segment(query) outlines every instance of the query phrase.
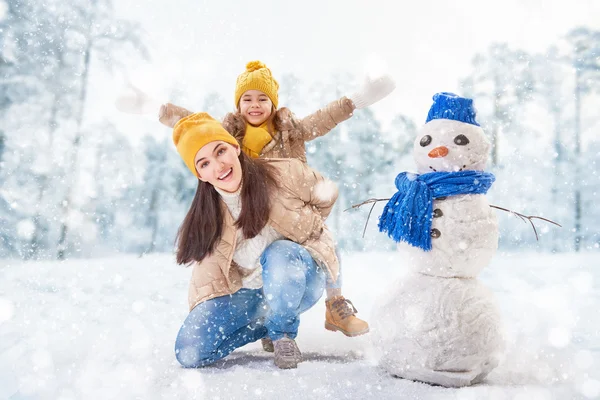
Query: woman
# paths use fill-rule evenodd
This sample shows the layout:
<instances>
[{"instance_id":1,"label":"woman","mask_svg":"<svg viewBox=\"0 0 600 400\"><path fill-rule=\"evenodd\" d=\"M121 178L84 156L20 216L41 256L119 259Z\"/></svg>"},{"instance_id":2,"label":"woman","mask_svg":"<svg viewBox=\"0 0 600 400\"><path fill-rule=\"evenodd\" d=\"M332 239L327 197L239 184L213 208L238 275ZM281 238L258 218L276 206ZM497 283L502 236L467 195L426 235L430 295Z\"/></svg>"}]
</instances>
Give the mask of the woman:
<instances>
[{"instance_id":1,"label":"woman","mask_svg":"<svg viewBox=\"0 0 600 400\"><path fill-rule=\"evenodd\" d=\"M306 142L325 135L342 122L350 118L355 110L367 107L386 97L394 90L395 84L392 78L386 75L374 80L368 79L357 92L332 102L325 107L302 119L297 119L287 107L279 108L278 93L279 85L266 65L259 61L251 61L246 66L246 70L237 77L234 98L236 112L226 114L222 126L236 138L242 146L242 151L253 158L296 158L306 163ZM347 336L353 337L368 333L369 324L356 316L356 309L350 300L345 298L342 293L342 278L334 282L328 280L326 288L327 299L326 304L325 326L328 330L341 332ZM181 118L191 114L192 112L167 102L159 111L159 120L164 124L171 127Z\"/></svg>"},{"instance_id":2,"label":"woman","mask_svg":"<svg viewBox=\"0 0 600 400\"><path fill-rule=\"evenodd\" d=\"M206 113L196 113L181 119L174 127L173 138L179 153L190 170L199 180L197 192L178 234L177 260L179 264L194 264L189 291L190 312L179 332L175 345L177 359L184 367L202 367L226 356L235 349L258 339L269 338L273 340L275 366L294 369L301 360L301 354L295 342L299 324L299 314L311 308L322 295L327 278L336 281L339 267L332 237L324 223L337 197L335 185L296 159L254 160L241 151L237 141L215 120Z\"/></svg>"}]
</instances>

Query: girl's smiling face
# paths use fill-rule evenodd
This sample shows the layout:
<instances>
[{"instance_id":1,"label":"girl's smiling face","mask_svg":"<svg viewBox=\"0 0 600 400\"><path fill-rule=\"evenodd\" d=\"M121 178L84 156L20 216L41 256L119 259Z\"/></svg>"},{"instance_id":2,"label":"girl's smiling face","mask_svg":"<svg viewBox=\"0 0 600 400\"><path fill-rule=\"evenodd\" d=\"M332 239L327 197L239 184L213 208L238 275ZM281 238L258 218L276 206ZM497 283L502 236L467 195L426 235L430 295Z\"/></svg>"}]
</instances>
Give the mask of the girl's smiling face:
<instances>
[{"instance_id":1,"label":"girl's smiling face","mask_svg":"<svg viewBox=\"0 0 600 400\"><path fill-rule=\"evenodd\" d=\"M272 114L273 104L270 98L263 92L256 90L248 90L241 96L239 106L240 112L246 121L253 126L258 126L265 122Z\"/></svg>"},{"instance_id":2,"label":"girl's smiling face","mask_svg":"<svg viewBox=\"0 0 600 400\"><path fill-rule=\"evenodd\" d=\"M242 179L242 172L239 158L240 152L240 148L232 145L223 141L215 141L207 144L200 149L197 153L194 160L199 179L212 185L217 188L230 193L236 192L240 187Z\"/></svg>"}]
</instances>

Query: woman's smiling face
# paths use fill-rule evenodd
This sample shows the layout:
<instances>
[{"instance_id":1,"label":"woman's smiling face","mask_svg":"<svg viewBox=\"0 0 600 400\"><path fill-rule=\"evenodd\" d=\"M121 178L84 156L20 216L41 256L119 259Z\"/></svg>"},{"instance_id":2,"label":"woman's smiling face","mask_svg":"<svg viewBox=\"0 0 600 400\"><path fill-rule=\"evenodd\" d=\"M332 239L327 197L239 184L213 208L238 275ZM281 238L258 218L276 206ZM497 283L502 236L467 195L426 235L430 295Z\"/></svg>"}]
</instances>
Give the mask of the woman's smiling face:
<instances>
[{"instance_id":1,"label":"woman's smiling face","mask_svg":"<svg viewBox=\"0 0 600 400\"><path fill-rule=\"evenodd\" d=\"M232 145L223 141L215 141L207 144L200 149L197 153L194 160L199 179L212 185L217 188L230 193L236 192L240 187L242 179L242 172L239 158L240 152L240 148Z\"/></svg>"}]
</instances>

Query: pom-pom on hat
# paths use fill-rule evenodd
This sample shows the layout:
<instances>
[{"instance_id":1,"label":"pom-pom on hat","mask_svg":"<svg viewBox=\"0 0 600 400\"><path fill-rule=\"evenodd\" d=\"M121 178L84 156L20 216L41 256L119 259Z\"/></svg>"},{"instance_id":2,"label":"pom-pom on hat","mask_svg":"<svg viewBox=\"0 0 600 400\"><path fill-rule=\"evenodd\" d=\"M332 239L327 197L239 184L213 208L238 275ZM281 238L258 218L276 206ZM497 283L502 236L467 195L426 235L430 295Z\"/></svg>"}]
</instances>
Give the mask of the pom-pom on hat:
<instances>
[{"instance_id":1,"label":"pom-pom on hat","mask_svg":"<svg viewBox=\"0 0 600 400\"><path fill-rule=\"evenodd\" d=\"M197 153L202 147L211 142L216 141L223 141L238 147L239 145L235 138L226 131L219 122L206 113L195 113L179 120L174 127L173 132L173 140L178 152L186 165L195 176L198 177L194 161Z\"/></svg>"},{"instance_id":2,"label":"pom-pom on hat","mask_svg":"<svg viewBox=\"0 0 600 400\"><path fill-rule=\"evenodd\" d=\"M263 63L259 61L252 61L246 64L246 71L245 71L237 77L235 92L235 106L238 107L241 96L248 90L258 90L266 94L270 99L275 107L276 109L278 106L278 94L279 84L273 77L270 69Z\"/></svg>"},{"instance_id":3,"label":"pom-pom on hat","mask_svg":"<svg viewBox=\"0 0 600 400\"><path fill-rule=\"evenodd\" d=\"M478 126L481 126L476 121L476 111L473 105L473 100L468 98L461 97L453 93L445 92L435 93L433 97L434 102L429 111L426 122L436 119L446 119L453 120Z\"/></svg>"}]
</instances>

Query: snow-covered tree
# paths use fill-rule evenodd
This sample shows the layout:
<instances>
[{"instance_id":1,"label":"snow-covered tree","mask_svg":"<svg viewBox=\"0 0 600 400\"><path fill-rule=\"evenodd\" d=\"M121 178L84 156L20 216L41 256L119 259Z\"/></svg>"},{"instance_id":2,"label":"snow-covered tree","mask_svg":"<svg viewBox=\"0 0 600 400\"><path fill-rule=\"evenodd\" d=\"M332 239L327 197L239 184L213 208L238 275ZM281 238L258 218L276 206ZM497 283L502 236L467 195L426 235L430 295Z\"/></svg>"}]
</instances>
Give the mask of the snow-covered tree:
<instances>
[{"instance_id":1,"label":"snow-covered tree","mask_svg":"<svg viewBox=\"0 0 600 400\"><path fill-rule=\"evenodd\" d=\"M64 198L61 203L62 213L57 246L57 259L63 259L68 243L69 225L67 217L71 210L72 199L80 153L84 115L86 108L88 83L93 57L104 64L112 67L115 59L113 52L125 46L131 46L145 54L136 25L116 18L111 0L101 0L83 1L72 0L71 8L79 18L75 17L69 21L71 30L76 33L70 50L79 57L74 57L75 78L73 85L76 93L74 101L71 105L75 110L74 119L74 131L70 142L65 181L66 188Z\"/></svg>"},{"instance_id":2,"label":"snow-covered tree","mask_svg":"<svg viewBox=\"0 0 600 400\"><path fill-rule=\"evenodd\" d=\"M600 32L581 27L573 30L567 36L567 40L570 46L569 53L567 57L569 63L573 69L574 75L574 148L572 161L574 166L573 182L574 186L574 242L575 250L579 251L584 240L582 226L583 211L582 202L582 188L586 182L582 166L582 133L585 128L582 124L583 101L590 93L600 93Z\"/></svg>"},{"instance_id":3,"label":"snow-covered tree","mask_svg":"<svg viewBox=\"0 0 600 400\"><path fill-rule=\"evenodd\" d=\"M205 96L201 110L208 113L213 117L218 120L222 120L225 115L233 110L233 105L229 106L229 104L219 93L215 92L211 92Z\"/></svg>"},{"instance_id":4,"label":"snow-covered tree","mask_svg":"<svg viewBox=\"0 0 600 400\"><path fill-rule=\"evenodd\" d=\"M129 223L128 238L122 238L127 244L124 250L141 254L159 251L172 251L177 231L190 205L196 189L197 181L182 161L175 149L170 137L158 140L148 135L143 138L141 148L143 163L143 172L140 178L136 178L127 189L123 199L120 203L119 212L122 221Z\"/></svg>"},{"instance_id":5,"label":"snow-covered tree","mask_svg":"<svg viewBox=\"0 0 600 400\"><path fill-rule=\"evenodd\" d=\"M349 140L347 133L348 121L345 121L332 130L323 137L307 142L307 154L308 164L313 168L319 171L337 184L339 191L339 197L328 219L327 224L343 247L344 237L348 233L344 231L344 219L348 218L348 213L342 213L345 208L348 184L346 179L354 175L354 171L347 165L347 148ZM354 78L348 74L339 73L331 76L330 80L326 82L317 82L311 85L309 93L311 97L307 99L305 111L300 114L297 109L291 108L298 117L303 117L307 114L313 112L349 92Z\"/></svg>"},{"instance_id":6,"label":"snow-covered tree","mask_svg":"<svg viewBox=\"0 0 600 400\"><path fill-rule=\"evenodd\" d=\"M513 50L503 43L496 43L491 45L486 53L476 55L473 60L473 72L461 82L466 96L477 99L480 122L490 136L492 144L491 166L494 167L500 164L500 139L512 131L513 135L508 137L508 142L522 131L518 125L522 115L518 113L522 108L523 103L530 98L533 82L530 66L530 55L520 50Z\"/></svg>"},{"instance_id":7,"label":"snow-covered tree","mask_svg":"<svg viewBox=\"0 0 600 400\"><path fill-rule=\"evenodd\" d=\"M345 149L346 157L345 161L347 167L353 174L347 173L343 176L344 188L344 196L342 200L342 206L346 209L365 200L372 198L379 194L382 186L387 184L394 179L396 172L393 167L395 157L393 144L383 133L380 125L371 110L367 109L356 110L352 119L347 122L347 130L348 142ZM359 211L345 214L343 231L351 234L343 238L342 244L346 249L359 250L364 250L367 242L361 238L368 211L368 206Z\"/></svg>"}]
</instances>

